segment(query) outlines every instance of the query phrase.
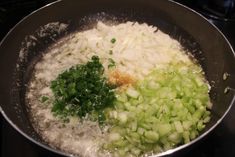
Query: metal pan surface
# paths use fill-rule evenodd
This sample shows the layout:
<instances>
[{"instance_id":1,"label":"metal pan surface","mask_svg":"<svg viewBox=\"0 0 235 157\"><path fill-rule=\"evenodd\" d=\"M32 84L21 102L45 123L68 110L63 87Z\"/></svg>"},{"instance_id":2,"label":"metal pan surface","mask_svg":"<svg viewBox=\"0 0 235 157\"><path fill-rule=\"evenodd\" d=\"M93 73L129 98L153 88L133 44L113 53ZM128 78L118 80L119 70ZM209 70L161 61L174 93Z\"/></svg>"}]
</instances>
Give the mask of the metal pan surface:
<instances>
[{"instance_id":1,"label":"metal pan surface","mask_svg":"<svg viewBox=\"0 0 235 157\"><path fill-rule=\"evenodd\" d=\"M190 147L200 140L213 130L222 120L228 112L235 100L234 94L235 82L235 54L230 44L223 34L212 24L201 15L194 11L182 5L172 1L160 0L121 0L117 1L103 0L96 1L90 0L83 1L71 0L59 0L44 7L32 13L20 21L6 36L2 41L0 45L0 52L2 56L0 59L0 71L1 75L0 82L0 111L8 122L19 132L29 140L50 151L67 156L71 155L51 147L35 132L29 119L25 102L25 93L27 82L29 79L32 66L40 55L52 44L61 38L77 30L81 30L89 28L98 20L110 20L118 22L133 21L144 22L156 26L161 30L179 41L184 47L192 53L205 72L207 79L212 87L210 95L213 104L211 121L207 124L206 129L201 133L199 137L189 143L156 155L157 156L175 155L182 150ZM224 73L229 73L228 77L225 81L223 77Z\"/></svg>"}]
</instances>

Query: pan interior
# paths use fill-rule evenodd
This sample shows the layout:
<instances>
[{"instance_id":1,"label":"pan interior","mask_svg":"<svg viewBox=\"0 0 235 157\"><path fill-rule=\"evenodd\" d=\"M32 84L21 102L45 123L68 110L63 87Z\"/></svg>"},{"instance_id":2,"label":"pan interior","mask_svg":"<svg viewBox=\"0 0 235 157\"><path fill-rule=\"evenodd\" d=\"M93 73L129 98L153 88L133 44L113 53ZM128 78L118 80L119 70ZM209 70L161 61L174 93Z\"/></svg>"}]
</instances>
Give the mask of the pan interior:
<instances>
[{"instance_id":1,"label":"pan interior","mask_svg":"<svg viewBox=\"0 0 235 157\"><path fill-rule=\"evenodd\" d=\"M78 30L85 30L93 27L98 20L105 21L114 21L117 23L128 21L136 21L140 23L145 23L156 26L165 33L169 34L172 38L177 39L190 54L195 57L198 62L202 67L211 86L210 98L213 104L211 121L208 123L204 132L208 131L224 114L229 107L233 97L233 92L224 93L225 88L231 85L232 80L229 77L227 81L222 79L225 72L232 75L234 72L231 70L235 67L234 57L228 44L216 29L211 26L197 15L193 13L189 13L189 11L178 6L173 6L170 2L166 2L160 1L158 5L164 7L165 11L156 5L151 6L152 2L146 3L132 3L128 1L127 4L122 1L119 3L109 3L104 0L94 8L86 9L80 9L79 14L75 14L75 7L87 6L91 2L76 2L73 7L70 3L62 2L52 6L40 11L20 24L5 40L2 44L2 49L6 52L19 52L5 57L2 64L12 64L7 68L11 69L5 77L6 85L0 85L5 88L2 97L2 108L8 117L17 127L36 141L46 144L34 130L31 124L25 99L25 94L28 82L32 73L33 67L50 45L56 42L62 38ZM31 27L28 32L22 33L22 37L14 39L14 35L19 34L19 30L25 27L30 27L30 24L38 15L46 18L40 19L35 26ZM199 23L196 27L202 28L199 30L189 29L190 17ZM51 18L45 16L49 10L53 10L58 14L53 14ZM178 20L175 16L179 18L180 14L187 13L184 18L187 20ZM12 47L7 45L10 40L18 44ZM169 10L171 7L175 7L175 15ZM65 13L63 10L72 10ZM214 33L213 37L208 33ZM1 68L1 72L7 71ZM119 7L124 5L122 4L126 4L125 7ZM62 13L59 11L61 6ZM188 23L182 23L188 20ZM183 10L178 12L176 10Z\"/></svg>"}]
</instances>

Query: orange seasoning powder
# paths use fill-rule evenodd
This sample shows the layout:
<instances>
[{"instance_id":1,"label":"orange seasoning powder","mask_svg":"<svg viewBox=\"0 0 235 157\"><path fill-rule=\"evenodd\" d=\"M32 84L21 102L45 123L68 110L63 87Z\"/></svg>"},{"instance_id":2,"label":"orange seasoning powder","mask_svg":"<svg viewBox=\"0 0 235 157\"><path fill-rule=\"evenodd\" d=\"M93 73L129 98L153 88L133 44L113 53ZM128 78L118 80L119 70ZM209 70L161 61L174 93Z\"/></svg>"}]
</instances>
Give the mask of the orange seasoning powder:
<instances>
[{"instance_id":1,"label":"orange seasoning powder","mask_svg":"<svg viewBox=\"0 0 235 157\"><path fill-rule=\"evenodd\" d=\"M133 78L130 74L123 72L120 71L116 69L111 71L110 71L108 75L109 75L108 79L109 83L115 85L119 87L124 88L135 83L136 81L137 80Z\"/></svg>"}]
</instances>

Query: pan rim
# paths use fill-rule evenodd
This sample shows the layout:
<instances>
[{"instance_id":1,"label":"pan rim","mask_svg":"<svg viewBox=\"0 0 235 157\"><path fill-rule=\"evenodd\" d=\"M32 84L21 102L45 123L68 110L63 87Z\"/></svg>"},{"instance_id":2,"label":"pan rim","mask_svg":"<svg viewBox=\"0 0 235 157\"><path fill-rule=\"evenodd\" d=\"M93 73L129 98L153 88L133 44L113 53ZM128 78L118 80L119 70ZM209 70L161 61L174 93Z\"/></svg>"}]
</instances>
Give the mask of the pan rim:
<instances>
[{"instance_id":1,"label":"pan rim","mask_svg":"<svg viewBox=\"0 0 235 157\"><path fill-rule=\"evenodd\" d=\"M166 155L170 155L191 145L197 142L203 138L218 126L224 118L227 115L231 108L235 103L235 93L228 107L221 118L210 128L195 139L186 144L181 145L177 147L155 155L150 156L153 157L161 157ZM64 152L64 151L51 147L36 140L24 132L17 126L15 125L3 110L0 103L0 111L6 121L18 132L23 136L33 143L45 149L57 154L64 156L73 156L72 154ZM187 10L195 14L204 20L208 23L220 34L227 44L233 54L233 58L235 58L235 52L231 44L227 38L213 23L200 13L184 5L179 3L172 0L168 0L168 2L172 3L186 9ZM13 27L10 30L5 36L0 43L0 47L6 39L15 29L15 28L32 15L41 10L55 4L64 1L62 0L57 0L55 1L50 3L32 12L23 18Z\"/></svg>"},{"instance_id":2,"label":"pan rim","mask_svg":"<svg viewBox=\"0 0 235 157\"><path fill-rule=\"evenodd\" d=\"M41 147L54 153L64 156L71 156L71 155L60 150L58 150L54 148L48 146L38 141L31 137L23 131L17 126L13 123L11 119L6 115L0 104L0 111L5 120L19 133L28 140L37 145L40 147ZM21 19L17 24L13 26L0 42L0 47L6 39L14 30L16 28L23 22L32 15L43 9L60 2L63 0L57 0L53 2L52 2L41 7L35 10Z\"/></svg>"}]
</instances>

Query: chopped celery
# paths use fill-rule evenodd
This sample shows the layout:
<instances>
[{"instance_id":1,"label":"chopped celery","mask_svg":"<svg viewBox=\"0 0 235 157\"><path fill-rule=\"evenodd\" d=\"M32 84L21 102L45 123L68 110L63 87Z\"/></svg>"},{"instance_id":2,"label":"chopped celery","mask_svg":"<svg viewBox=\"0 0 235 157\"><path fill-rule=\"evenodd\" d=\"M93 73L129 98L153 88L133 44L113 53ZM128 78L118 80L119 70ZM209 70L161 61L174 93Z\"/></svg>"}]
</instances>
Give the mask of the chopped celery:
<instances>
[{"instance_id":1,"label":"chopped celery","mask_svg":"<svg viewBox=\"0 0 235 157\"><path fill-rule=\"evenodd\" d=\"M182 123L184 130L190 130L190 128L192 124L192 122L190 121L183 121Z\"/></svg>"},{"instance_id":2,"label":"chopped celery","mask_svg":"<svg viewBox=\"0 0 235 157\"><path fill-rule=\"evenodd\" d=\"M164 136L168 134L168 132L169 134L172 129L171 125L166 123L167 124L159 124L156 129L159 131L160 136Z\"/></svg>"},{"instance_id":3,"label":"chopped celery","mask_svg":"<svg viewBox=\"0 0 235 157\"><path fill-rule=\"evenodd\" d=\"M119 133L110 133L109 136L109 140L112 141L116 141L120 139L121 139L121 137Z\"/></svg>"},{"instance_id":4,"label":"chopped celery","mask_svg":"<svg viewBox=\"0 0 235 157\"><path fill-rule=\"evenodd\" d=\"M150 140L152 144L153 143L157 142L159 138L159 134L157 132L151 131L146 131L148 132L144 132L146 133L144 134L147 140L148 138L149 142Z\"/></svg>"},{"instance_id":5,"label":"chopped celery","mask_svg":"<svg viewBox=\"0 0 235 157\"><path fill-rule=\"evenodd\" d=\"M135 156L138 156L141 152L141 150L137 148L132 148L131 151Z\"/></svg>"},{"instance_id":6,"label":"chopped celery","mask_svg":"<svg viewBox=\"0 0 235 157\"><path fill-rule=\"evenodd\" d=\"M123 92L119 92L116 96L116 101L113 107L105 111L105 116L107 114L106 123L113 127L109 128L110 139L108 145L104 148L120 156L142 156L150 152L157 153L170 149L184 143L187 143L196 138L201 130L205 128L205 123L209 122L210 118L210 111L208 110L208 104L211 104L208 92L209 88L199 67L194 65L184 65L183 62L175 65L174 64L165 69L156 69L145 78L137 83L135 86L130 86Z\"/></svg>"},{"instance_id":7,"label":"chopped celery","mask_svg":"<svg viewBox=\"0 0 235 157\"><path fill-rule=\"evenodd\" d=\"M189 138L190 134L188 131L184 131L186 132L183 132L183 135L184 143L186 143L190 142L190 136Z\"/></svg>"},{"instance_id":8,"label":"chopped celery","mask_svg":"<svg viewBox=\"0 0 235 157\"><path fill-rule=\"evenodd\" d=\"M174 133L170 134L168 138L169 138L169 140L175 143L179 143L181 141L182 137L182 135L181 134L177 132L172 132Z\"/></svg>"},{"instance_id":9,"label":"chopped celery","mask_svg":"<svg viewBox=\"0 0 235 157\"><path fill-rule=\"evenodd\" d=\"M182 133L184 132L184 130L180 121L174 121L175 128L177 132Z\"/></svg>"},{"instance_id":10,"label":"chopped celery","mask_svg":"<svg viewBox=\"0 0 235 157\"><path fill-rule=\"evenodd\" d=\"M128 117L126 112L120 112L118 115L118 119L121 124L125 124L127 121Z\"/></svg>"},{"instance_id":11,"label":"chopped celery","mask_svg":"<svg viewBox=\"0 0 235 157\"><path fill-rule=\"evenodd\" d=\"M128 88L126 92L128 96L134 98L138 98L139 94L139 92L132 88Z\"/></svg>"},{"instance_id":12,"label":"chopped celery","mask_svg":"<svg viewBox=\"0 0 235 157\"><path fill-rule=\"evenodd\" d=\"M140 127L139 127L137 131L139 134L139 135L143 135L145 131L145 129L144 129Z\"/></svg>"}]
</instances>

